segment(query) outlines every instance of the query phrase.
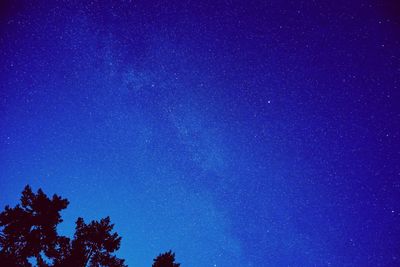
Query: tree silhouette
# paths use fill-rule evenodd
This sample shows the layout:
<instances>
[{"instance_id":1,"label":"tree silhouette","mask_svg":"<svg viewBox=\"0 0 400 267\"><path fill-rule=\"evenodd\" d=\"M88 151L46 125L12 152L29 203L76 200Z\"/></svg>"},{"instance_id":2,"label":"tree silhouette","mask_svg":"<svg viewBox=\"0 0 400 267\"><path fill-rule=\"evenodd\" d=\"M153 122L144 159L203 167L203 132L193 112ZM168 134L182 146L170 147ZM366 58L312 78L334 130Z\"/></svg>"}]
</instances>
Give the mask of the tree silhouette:
<instances>
[{"instance_id":1,"label":"tree silhouette","mask_svg":"<svg viewBox=\"0 0 400 267\"><path fill-rule=\"evenodd\" d=\"M83 218L77 218L75 232L73 239L57 234L57 225L62 222L60 212L68 207L69 201L55 194L51 199L45 195L40 188L35 195L31 188L27 185L24 189L19 203L13 208L6 206L4 211L0 213L0 267L30 267L34 266L41 267L127 267L122 259L117 258L114 254L120 247L121 237L112 230L114 226L111 222L109 216L98 221L92 221L86 224ZM155 258L152 267L179 267L180 263L175 263L175 255L171 250Z\"/></svg>"},{"instance_id":2,"label":"tree silhouette","mask_svg":"<svg viewBox=\"0 0 400 267\"><path fill-rule=\"evenodd\" d=\"M118 258L114 255L111 254L120 248L121 237L119 237L117 233L111 233L114 224L110 224L110 218L106 217L99 222L93 221L89 224L85 224L83 218L78 218L76 225L76 231L70 252L61 266L109 266L111 267L124 266L124 260Z\"/></svg>"},{"instance_id":3,"label":"tree silhouette","mask_svg":"<svg viewBox=\"0 0 400 267\"><path fill-rule=\"evenodd\" d=\"M119 249L121 239L115 231L113 234L113 224L110 223L109 217L86 224L82 218L78 218L76 225L76 230L73 240L63 236L59 236L56 229L57 225L62 222L60 211L66 208L69 204L68 200L55 195L51 199L46 196L40 188L36 195L28 185L22 192L21 203L12 208L6 206L4 211L0 213L0 266L14 267L28 267L33 266L32 261L39 267L96 267L104 266L111 267L125 267L124 260L117 258L113 253Z\"/></svg>"},{"instance_id":4,"label":"tree silhouette","mask_svg":"<svg viewBox=\"0 0 400 267\"><path fill-rule=\"evenodd\" d=\"M2 232L0 235L0 266L31 266L30 260L35 259L38 266L46 266L44 257L50 260L55 260L60 253L59 246L65 239L57 235L56 227L62 220L60 215L60 211L66 208L69 203L67 200L55 195L50 200L40 188L35 195L29 186L26 186L22 193L21 202L22 203L13 208L6 206L4 211L0 214L0 228Z\"/></svg>"},{"instance_id":5,"label":"tree silhouette","mask_svg":"<svg viewBox=\"0 0 400 267\"><path fill-rule=\"evenodd\" d=\"M168 251L168 252L161 254L155 258L152 267L179 267L180 265L179 263L175 263L175 253L171 252L173 251Z\"/></svg>"}]
</instances>

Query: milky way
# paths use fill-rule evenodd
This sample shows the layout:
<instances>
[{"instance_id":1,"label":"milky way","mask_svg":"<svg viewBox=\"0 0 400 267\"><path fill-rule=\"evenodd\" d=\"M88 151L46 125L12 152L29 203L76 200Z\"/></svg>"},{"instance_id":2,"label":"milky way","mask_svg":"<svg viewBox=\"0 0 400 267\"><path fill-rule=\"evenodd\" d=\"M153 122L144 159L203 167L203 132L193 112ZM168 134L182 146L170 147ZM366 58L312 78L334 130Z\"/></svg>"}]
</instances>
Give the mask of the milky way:
<instances>
[{"instance_id":1,"label":"milky way","mask_svg":"<svg viewBox=\"0 0 400 267\"><path fill-rule=\"evenodd\" d=\"M368 1L336 1L330 5L308 1L250 1L217 3L205 1L122 1L112 4L53 1L34 4L23 1L19 4L2 4L0 27L0 205L15 204L25 184L67 197L71 204L63 214L64 220L59 229L61 233L71 236L75 219L80 216L88 220L109 216L123 239L118 256L125 258L129 266L149 266L158 253L172 249L183 266L400 266L400 212L399 103L400 51L399 19L396 4Z\"/></svg>"}]
</instances>

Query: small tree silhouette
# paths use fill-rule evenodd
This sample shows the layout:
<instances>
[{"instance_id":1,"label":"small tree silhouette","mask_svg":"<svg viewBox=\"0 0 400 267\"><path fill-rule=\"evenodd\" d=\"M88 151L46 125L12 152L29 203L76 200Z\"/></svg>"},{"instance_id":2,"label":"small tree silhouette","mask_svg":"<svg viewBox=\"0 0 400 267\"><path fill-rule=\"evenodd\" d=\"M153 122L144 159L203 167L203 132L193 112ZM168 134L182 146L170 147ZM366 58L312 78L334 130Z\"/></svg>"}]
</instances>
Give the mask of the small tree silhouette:
<instances>
[{"instance_id":1,"label":"small tree silhouette","mask_svg":"<svg viewBox=\"0 0 400 267\"><path fill-rule=\"evenodd\" d=\"M167 252L162 254L161 254L155 258L152 267L179 267L180 265L179 263L175 263L175 252L174 254L171 250Z\"/></svg>"}]
</instances>

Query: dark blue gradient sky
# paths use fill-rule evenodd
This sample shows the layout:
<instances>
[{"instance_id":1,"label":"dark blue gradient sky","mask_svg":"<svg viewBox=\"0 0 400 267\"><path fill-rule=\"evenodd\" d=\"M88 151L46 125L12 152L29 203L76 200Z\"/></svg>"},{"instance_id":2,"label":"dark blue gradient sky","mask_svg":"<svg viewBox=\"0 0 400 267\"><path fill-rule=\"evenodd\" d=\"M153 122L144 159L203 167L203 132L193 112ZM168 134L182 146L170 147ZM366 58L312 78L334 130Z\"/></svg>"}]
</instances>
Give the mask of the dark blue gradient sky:
<instances>
[{"instance_id":1,"label":"dark blue gradient sky","mask_svg":"<svg viewBox=\"0 0 400 267\"><path fill-rule=\"evenodd\" d=\"M77 1L7 1L0 5L0 205L15 205L25 184L67 197L72 202L63 215L66 221L59 227L62 234L72 234L76 217L82 216L87 220L110 216L123 240L119 254L131 266L150 266L154 255L172 248L183 267L234 266L400 266L400 60L400 19L398 5L385 1L341 1L123 1L114 3Z\"/></svg>"}]
</instances>

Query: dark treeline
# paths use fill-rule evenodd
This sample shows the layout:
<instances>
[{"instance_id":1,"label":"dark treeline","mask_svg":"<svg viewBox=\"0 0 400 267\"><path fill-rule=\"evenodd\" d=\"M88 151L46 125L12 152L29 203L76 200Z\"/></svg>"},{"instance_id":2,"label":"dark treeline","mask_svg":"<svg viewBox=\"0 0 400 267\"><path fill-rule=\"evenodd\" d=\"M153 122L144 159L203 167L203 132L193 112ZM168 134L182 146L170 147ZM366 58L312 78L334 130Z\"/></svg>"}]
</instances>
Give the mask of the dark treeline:
<instances>
[{"instance_id":1,"label":"dark treeline","mask_svg":"<svg viewBox=\"0 0 400 267\"><path fill-rule=\"evenodd\" d=\"M22 193L20 203L13 208L6 206L4 211L0 212L0 267L29 267L33 266L44 267L122 267L127 266L124 259L118 258L114 253L120 248L121 238L114 230L109 217L104 218L99 221L85 222L83 218L78 218L76 222L75 233L72 239L57 233L57 225L62 222L60 212L68 207L69 201L57 195L50 198L40 189L35 194L30 187L26 186ZM152 267L179 267L180 263L175 263L175 255L172 250L155 257Z\"/></svg>"}]
</instances>

